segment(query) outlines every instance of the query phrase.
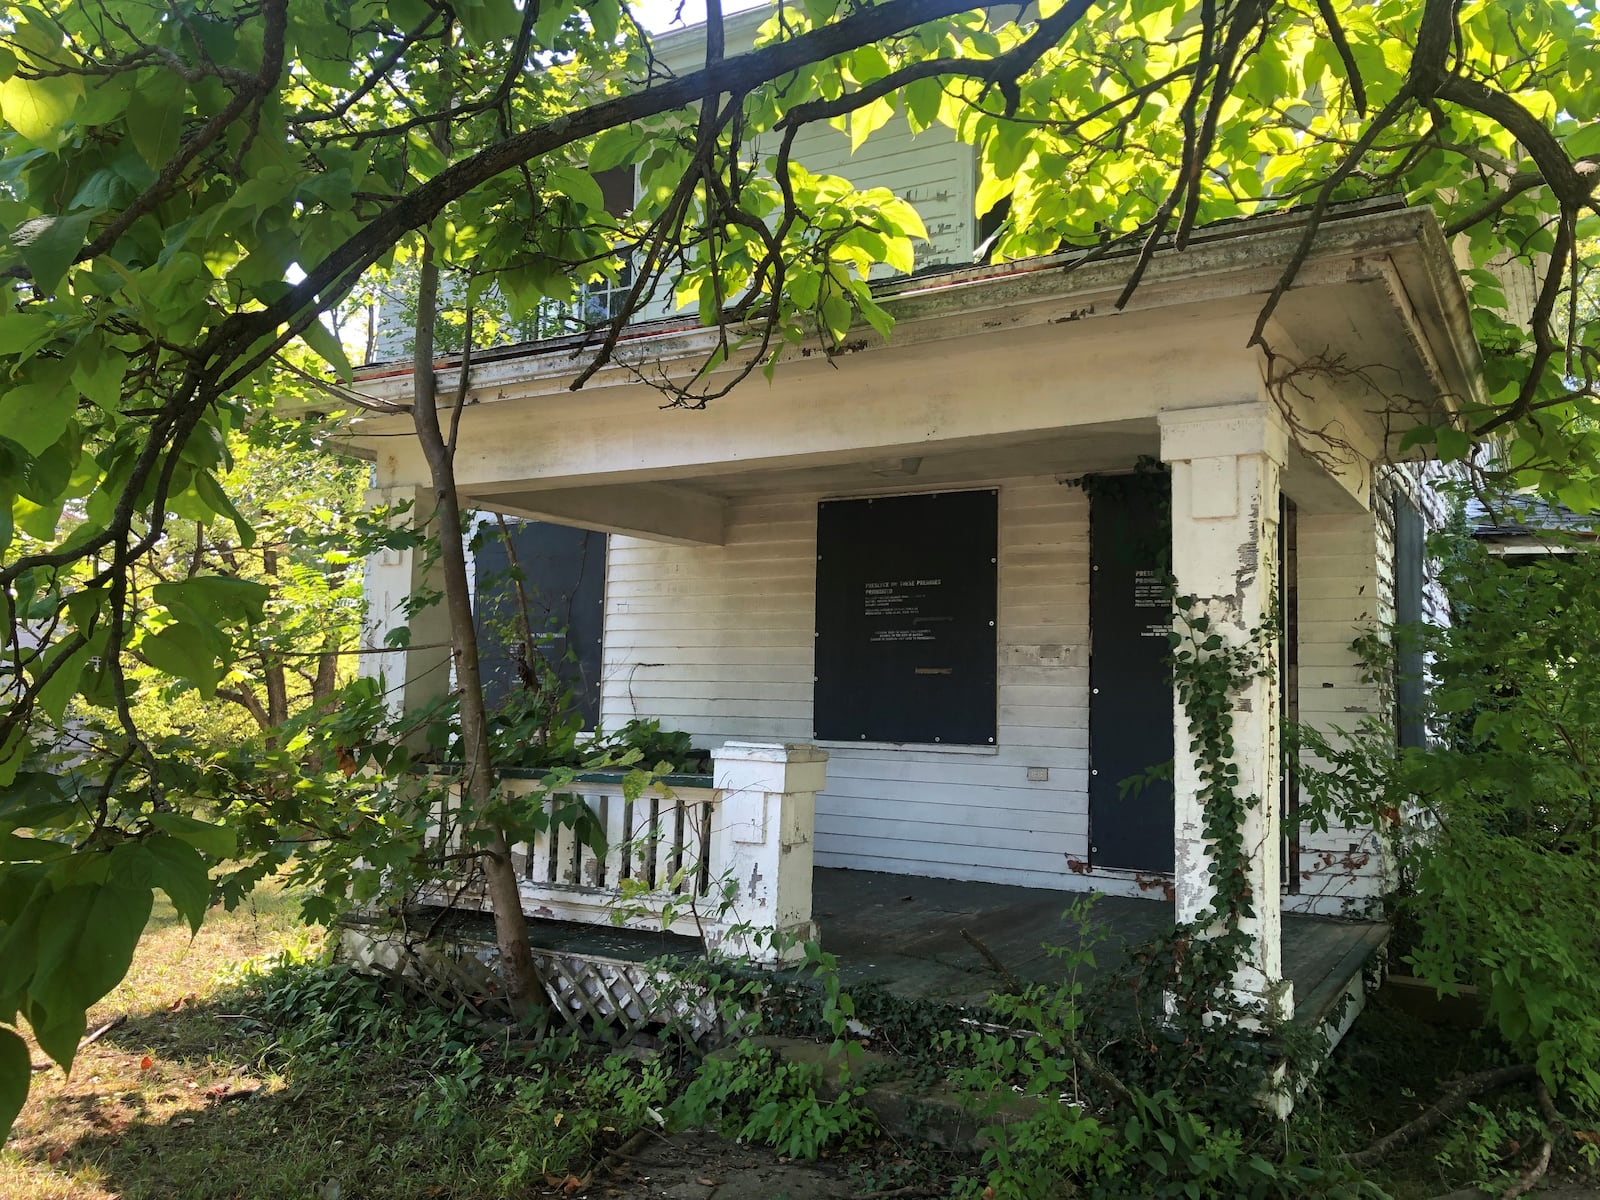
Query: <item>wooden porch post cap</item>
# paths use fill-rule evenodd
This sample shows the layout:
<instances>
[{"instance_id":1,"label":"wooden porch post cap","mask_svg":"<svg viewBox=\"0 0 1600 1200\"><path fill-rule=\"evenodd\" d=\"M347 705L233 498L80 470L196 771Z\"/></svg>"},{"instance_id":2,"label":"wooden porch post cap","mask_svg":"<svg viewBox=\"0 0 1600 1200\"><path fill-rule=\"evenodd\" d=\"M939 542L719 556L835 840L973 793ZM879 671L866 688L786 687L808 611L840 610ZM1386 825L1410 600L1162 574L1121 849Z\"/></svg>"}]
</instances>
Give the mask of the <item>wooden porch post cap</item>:
<instances>
[{"instance_id":1,"label":"wooden porch post cap","mask_svg":"<svg viewBox=\"0 0 1600 1200\"><path fill-rule=\"evenodd\" d=\"M728 741L713 751L713 761L737 761L783 763L808 763L827 762L829 755L825 749L808 743L788 743L745 741Z\"/></svg>"}]
</instances>

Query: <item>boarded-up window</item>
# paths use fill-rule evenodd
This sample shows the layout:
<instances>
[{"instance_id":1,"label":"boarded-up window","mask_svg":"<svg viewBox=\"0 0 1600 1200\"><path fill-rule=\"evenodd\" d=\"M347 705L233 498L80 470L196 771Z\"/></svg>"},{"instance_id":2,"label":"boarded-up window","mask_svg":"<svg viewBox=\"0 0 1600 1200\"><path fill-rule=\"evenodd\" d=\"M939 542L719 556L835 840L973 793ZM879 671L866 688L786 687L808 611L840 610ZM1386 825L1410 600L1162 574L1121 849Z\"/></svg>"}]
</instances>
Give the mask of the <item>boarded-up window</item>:
<instances>
[{"instance_id":1,"label":"boarded-up window","mask_svg":"<svg viewBox=\"0 0 1600 1200\"><path fill-rule=\"evenodd\" d=\"M997 492L986 490L822 502L818 514L815 736L827 740L988 746L996 740Z\"/></svg>"},{"instance_id":2,"label":"boarded-up window","mask_svg":"<svg viewBox=\"0 0 1600 1200\"><path fill-rule=\"evenodd\" d=\"M475 560L475 613L486 698L494 708L525 684L530 650L523 633L522 602L525 597L532 651L572 688L575 704L589 729L598 722L607 535L535 521L508 522L509 548L496 525L488 525L482 533Z\"/></svg>"},{"instance_id":3,"label":"boarded-up window","mask_svg":"<svg viewBox=\"0 0 1600 1200\"><path fill-rule=\"evenodd\" d=\"M1420 639L1424 574L1425 539L1423 521L1417 508L1408 497L1397 493L1394 500L1394 573L1396 630L1396 661L1395 666L1396 726L1399 745L1406 747L1420 747L1427 743L1424 709L1425 666Z\"/></svg>"}]
</instances>

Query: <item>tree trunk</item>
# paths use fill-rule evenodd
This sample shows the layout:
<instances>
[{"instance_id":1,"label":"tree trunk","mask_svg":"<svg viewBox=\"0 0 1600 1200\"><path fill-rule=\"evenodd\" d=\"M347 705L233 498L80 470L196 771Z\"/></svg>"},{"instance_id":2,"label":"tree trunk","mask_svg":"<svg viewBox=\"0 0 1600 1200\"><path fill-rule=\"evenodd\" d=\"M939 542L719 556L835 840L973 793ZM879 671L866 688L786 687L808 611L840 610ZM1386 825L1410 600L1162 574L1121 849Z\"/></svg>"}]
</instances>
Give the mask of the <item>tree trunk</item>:
<instances>
[{"instance_id":1,"label":"tree trunk","mask_svg":"<svg viewBox=\"0 0 1600 1200\"><path fill-rule=\"evenodd\" d=\"M509 997L519 1020L543 1001L534 972L527 925L506 835L483 817L492 796L493 780L487 721L453 463L454 436L447 440L439 423L437 380L433 370L433 330L437 312L439 272L431 246L425 237L421 256L415 345L413 422L429 468L436 504L434 519L438 535L444 599L449 626L459 710L463 764L460 782L465 819L489 834L483 865L495 923L496 937ZM464 396L469 363L464 357L461 369L463 384L457 407Z\"/></svg>"},{"instance_id":2,"label":"tree trunk","mask_svg":"<svg viewBox=\"0 0 1600 1200\"><path fill-rule=\"evenodd\" d=\"M269 652L263 654L262 678L266 696L267 728L266 746L276 749L278 741L277 733L289 718L288 692L284 666L282 660ZM266 547L262 553L263 570L268 579L275 581L278 575L278 558L276 550Z\"/></svg>"},{"instance_id":3,"label":"tree trunk","mask_svg":"<svg viewBox=\"0 0 1600 1200\"><path fill-rule=\"evenodd\" d=\"M332 696L337 686L339 654L336 648L324 651L318 658L315 678L311 690L311 707L315 710L326 704Z\"/></svg>"}]
</instances>

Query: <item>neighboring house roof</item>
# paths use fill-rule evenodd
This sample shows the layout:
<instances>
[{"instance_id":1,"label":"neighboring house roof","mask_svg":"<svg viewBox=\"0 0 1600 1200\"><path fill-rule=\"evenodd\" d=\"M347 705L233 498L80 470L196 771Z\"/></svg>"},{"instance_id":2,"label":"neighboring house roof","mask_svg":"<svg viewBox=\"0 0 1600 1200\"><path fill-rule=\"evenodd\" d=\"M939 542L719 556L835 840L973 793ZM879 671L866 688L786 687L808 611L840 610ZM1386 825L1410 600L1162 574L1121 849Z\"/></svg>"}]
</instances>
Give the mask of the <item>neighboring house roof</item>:
<instances>
[{"instance_id":1,"label":"neighboring house roof","mask_svg":"<svg viewBox=\"0 0 1600 1200\"><path fill-rule=\"evenodd\" d=\"M1474 538L1489 545L1493 552L1505 554L1570 552L1573 543L1592 542L1600 531L1595 514L1579 514L1563 506L1532 495L1517 495L1491 501L1474 496L1467 501L1464 514Z\"/></svg>"}]
</instances>

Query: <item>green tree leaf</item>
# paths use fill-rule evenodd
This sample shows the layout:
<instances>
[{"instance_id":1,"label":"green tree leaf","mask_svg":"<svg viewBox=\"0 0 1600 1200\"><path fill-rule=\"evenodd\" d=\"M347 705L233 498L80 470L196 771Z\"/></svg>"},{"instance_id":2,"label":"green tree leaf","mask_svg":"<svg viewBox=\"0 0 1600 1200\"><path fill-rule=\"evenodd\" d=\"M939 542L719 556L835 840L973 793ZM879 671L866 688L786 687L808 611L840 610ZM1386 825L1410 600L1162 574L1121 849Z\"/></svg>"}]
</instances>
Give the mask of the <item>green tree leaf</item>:
<instances>
[{"instance_id":1,"label":"green tree leaf","mask_svg":"<svg viewBox=\"0 0 1600 1200\"><path fill-rule=\"evenodd\" d=\"M155 812L148 817L151 823L178 840L215 858L226 859L237 851L237 838L233 829L177 813Z\"/></svg>"},{"instance_id":2,"label":"green tree leaf","mask_svg":"<svg viewBox=\"0 0 1600 1200\"><path fill-rule=\"evenodd\" d=\"M47 294L56 290L78 252L83 248L94 212L84 211L65 216L39 217L24 223L12 233L12 243L19 251L37 286Z\"/></svg>"},{"instance_id":3,"label":"green tree leaf","mask_svg":"<svg viewBox=\"0 0 1600 1200\"><path fill-rule=\"evenodd\" d=\"M180 915L189 923L192 932L199 932L211 902L212 886L206 863L190 838L179 832L171 837L157 835L146 838L140 845L152 859L152 883L165 892ZM230 831L224 831L231 849L233 839ZM213 844L221 844L219 839L210 839ZM157 816L172 816L176 814L153 814Z\"/></svg>"},{"instance_id":4,"label":"green tree leaf","mask_svg":"<svg viewBox=\"0 0 1600 1200\"><path fill-rule=\"evenodd\" d=\"M139 652L156 669L193 684L206 699L215 694L219 677L216 647L220 639L220 632L213 626L203 628L180 622L166 626L152 636L145 637L139 644Z\"/></svg>"},{"instance_id":5,"label":"green tree leaf","mask_svg":"<svg viewBox=\"0 0 1600 1200\"><path fill-rule=\"evenodd\" d=\"M51 1027L75 1021L81 1029L81 1015L116 985L126 973L139 938L149 918L153 898L148 887L109 881L98 883L71 884L50 894L43 905L38 928L38 951L34 977L29 990L34 1004L46 1011ZM64 1067L70 1065L71 1051L63 1058L56 1049L45 1048Z\"/></svg>"},{"instance_id":6,"label":"green tree leaf","mask_svg":"<svg viewBox=\"0 0 1600 1200\"><path fill-rule=\"evenodd\" d=\"M38 382L24 383L7 389L0 396L0 429L34 455L41 455L61 438L76 410L79 398L76 390L65 385L65 379L50 378Z\"/></svg>"},{"instance_id":7,"label":"green tree leaf","mask_svg":"<svg viewBox=\"0 0 1600 1200\"><path fill-rule=\"evenodd\" d=\"M81 78L69 75L31 79L15 76L0 82L0 119L24 138L37 145L53 148L59 135L71 119L75 107L83 95L84 87Z\"/></svg>"},{"instance_id":8,"label":"green tree leaf","mask_svg":"<svg viewBox=\"0 0 1600 1200\"><path fill-rule=\"evenodd\" d=\"M4 1138L20 1112L27 1098L31 1076L31 1055L25 1041L11 1029L0 1028L0 1138Z\"/></svg>"}]
</instances>

